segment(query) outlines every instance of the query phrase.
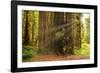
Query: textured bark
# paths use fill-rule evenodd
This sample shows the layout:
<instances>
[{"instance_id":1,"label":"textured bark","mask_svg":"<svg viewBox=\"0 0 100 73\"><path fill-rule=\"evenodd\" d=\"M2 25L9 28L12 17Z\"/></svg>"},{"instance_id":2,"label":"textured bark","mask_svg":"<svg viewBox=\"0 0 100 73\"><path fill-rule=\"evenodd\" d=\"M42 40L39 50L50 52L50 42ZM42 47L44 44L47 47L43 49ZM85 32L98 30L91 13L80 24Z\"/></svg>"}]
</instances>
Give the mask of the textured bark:
<instances>
[{"instance_id":1,"label":"textured bark","mask_svg":"<svg viewBox=\"0 0 100 73\"><path fill-rule=\"evenodd\" d=\"M73 48L74 44L73 39L74 38L73 33L73 28L74 30L73 23L74 23L73 20L73 14L71 13L65 13L64 16L64 21L66 24L70 24L70 26L66 28L66 32L67 30L68 32L67 31L65 35L66 37L66 41L67 45L66 43L67 46L66 51L67 49L67 53L69 53L73 54L73 50L74 46ZM69 28L69 32L68 30Z\"/></svg>"},{"instance_id":2,"label":"textured bark","mask_svg":"<svg viewBox=\"0 0 100 73\"><path fill-rule=\"evenodd\" d=\"M39 18L39 25L40 23L39 27L40 26L39 30L40 34L39 32L40 36L39 34L40 38L40 43L39 41L40 45L39 43L40 48L40 52L42 52L44 54L48 54L52 52L51 46L52 38L53 38L52 35L51 29L52 29L54 21L54 13L52 12L48 12L40 11ZM51 50L51 51L50 52L50 50Z\"/></svg>"},{"instance_id":3,"label":"textured bark","mask_svg":"<svg viewBox=\"0 0 100 73\"><path fill-rule=\"evenodd\" d=\"M44 34L43 36L44 31L45 19L45 13L41 11L39 13L39 51L40 53L43 52L44 46Z\"/></svg>"},{"instance_id":4,"label":"textured bark","mask_svg":"<svg viewBox=\"0 0 100 73\"><path fill-rule=\"evenodd\" d=\"M67 40L66 42L67 44L67 51L68 49L71 54L74 54L73 50L77 48L80 48L81 46L81 20L80 22L81 18L81 15L78 13L64 13L64 23L69 24L71 24L67 26L70 26L66 28L66 32L67 31L65 35Z\"/></svg>"},{"instance_id":5,"label":"textured bark","mask_svg":"<svg viewBox=\"0 0 100 73\"><path fill-rule=\"evenodd\" d=\"M54 21L55 25L59 25L64 24L64 13L59 12L55 12Z\"/></svg>"},{"instance_id":6,"label":"textured bark","mask_svg":"<svg viewBox=\"0 0 100 73\"><path fill-rule=\"evenodd\" d=\"M28 19L29 21L28 17L28 13L30 12L26 11L25 10L26 16L26 21L25 26L25 30L24 43L25 45L29 45L30 39L29 30L29 26Z\"/></svg>"},{"instance_id":7,"label":"textured bark","mask_svg":"<svg viewBox=\"0 0 100 73\"><path fill-rule=\"evenodd\" d=\"M39 41L40 39L39 43L40 51L45 54L45 53L47 54L53 51L55 49L52 49L52 42L54 43L53 41L55 37L54 38L55 33L59 30L62 31L64 28L64 33L63 40L67 40L65 41L66 43L67 48L66 46L67 49L65 50L69 52L66 53L73 54L74 54L74 49L82 47L81 46L81 23L80 18L81 18L80 14L74 13L68 13L52 12L48 12L40 11L39 16L39 37L40 35Z\"/></svg>"},{"instance_id":8,"label":"textured bark","mask_svg":"<svg viewBox=\"0 0 100 73\"><path fill-rule=\"evenodd\" d=\"M75 42L75 48L81 48L81 14L75 14L75 21L76 25L75 34L75 40L76 44Z\"/></svg>"}]
</instances>

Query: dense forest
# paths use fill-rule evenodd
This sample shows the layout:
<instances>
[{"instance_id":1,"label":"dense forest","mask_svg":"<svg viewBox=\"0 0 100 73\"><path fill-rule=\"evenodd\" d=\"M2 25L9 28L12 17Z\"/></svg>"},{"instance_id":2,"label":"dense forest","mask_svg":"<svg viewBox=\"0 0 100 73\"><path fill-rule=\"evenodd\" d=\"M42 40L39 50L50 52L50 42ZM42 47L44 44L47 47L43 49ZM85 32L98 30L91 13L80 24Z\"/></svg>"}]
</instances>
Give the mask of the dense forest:
<instances>
[{"instance_id":1,"label":"dense forest","mask_svg":"<svg viewBox=\"0 0 100 73\"><path fill-rule=\"evenodd\" d=\"M22 12L22 60L25 61L39 61L42 57L42 61L48 60L49 59L45 57L51 57L51 61L52 60L56 60L56 57L59 61L61 56L65 58L63 59L67 59L68 56L73 56L71 55L80 56L78 57L82 56L83 58L88 57L89 59L90 51L89 45L90 43L90 21L89 14L76 13L66 12L58 12L42 11L24 10ZM80 59L79 57L78 59ZM55 56L55 59L54 58Z\"/></svg>"}]
</instances>

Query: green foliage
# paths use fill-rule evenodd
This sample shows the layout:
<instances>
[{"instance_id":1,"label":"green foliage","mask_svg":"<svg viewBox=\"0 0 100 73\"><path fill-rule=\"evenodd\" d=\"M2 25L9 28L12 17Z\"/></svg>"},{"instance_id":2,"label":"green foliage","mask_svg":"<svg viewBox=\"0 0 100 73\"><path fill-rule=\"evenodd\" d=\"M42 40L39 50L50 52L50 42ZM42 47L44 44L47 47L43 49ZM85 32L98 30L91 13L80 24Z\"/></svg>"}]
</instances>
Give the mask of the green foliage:
<instances>
[{"instance_id":1,"label":"green foliage","mask_svg":"<svg viewBox=\"0 0 100 73\"><path fill-rule=\"evenodd\" d=\"M55 37L57 39L61 38L64 34L65 33L60 32L56 32Z\"/></svg>"},{"instance_id":2,"label":"green foliage","mask_svg":"<svg viewBox=\"0 0 100 73\"><path fill-rule=\"evenodd\" d=\"M66 29L62 29L60 30L55 32L55 36L54 36L56 40L60 39L64 36L65 30Z\"/></svg>"},{"instance_id":3,"label":"green foliage","mask_svg":"<svg viewBox=\"0 0 100 73\"><path fill-rule=\"evenodd\" d=\"M86 30L87 28L86 33L86 38L85 39L87 43L90 43L90 18L87 18L86 21Z\"/></svg>"},{"instance_id":4,"label":"green foliage","mask_svg":"<svg viewBox=\"0 0 100 73\"><path fill-rule=\"evenodd\" d=\"M90 45L86 43L83 43L81 47L82 48L76 49L74 51L75 55L82 56L89 56L90 54Z\"/></svg>"},{"instance_id":5,"label":"green foliage","mask_svg":"<svg viewBox=\"0 0 100 73\"><path fill-rule=\"evenodd\" d=\"M81 26L81 35L82 43L86 42L85 41L85 32L83 24Z\"/></svg>"},{"instance_id":6,"label":"green foliage","mask_svg":"<svg viewBox=\"0 0 100 73\"><path fill-rule=\"evenodd\" d=\"M84 20L82 23L81 32L81 34L82 38L81 36L82 40L82 43L88 43L89 45L90 41L90 18L87 14L87 18L85 15Z\"/></svg>"},{"instance_id":7,"label":"green foliage","mask_svg":"<svg viewBox=\"0 0 100 73\"><path fill-rule=\"evenodd\" d=\"M74 50L75 54L79 56L89 56L90 54L90 17L88 16L86 17L84 17L84 22L82 22L81 31L81 40L82 40L81 44L81 48L77 49Z\"/></svg>"},{"instance_id":8,"label":"green foliage","mask_svg":"<svg viewBox=\"0 0 100 73\"><path fill-rule=\"evenodd\" d=\"M37 51L36 48L30 47L32 46L27 46L23 45L22 50L23 48L22 53L22 58L25 59L35 57L37 55Z\"/></svg>"}]
</instances>

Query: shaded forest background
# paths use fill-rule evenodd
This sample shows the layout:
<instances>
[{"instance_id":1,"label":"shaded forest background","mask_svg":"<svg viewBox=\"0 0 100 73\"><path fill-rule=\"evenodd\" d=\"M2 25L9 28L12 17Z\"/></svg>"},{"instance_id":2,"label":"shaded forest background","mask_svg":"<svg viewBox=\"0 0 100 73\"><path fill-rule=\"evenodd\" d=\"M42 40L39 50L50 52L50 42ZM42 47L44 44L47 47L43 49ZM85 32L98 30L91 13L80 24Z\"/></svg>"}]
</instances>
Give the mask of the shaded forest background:
<instances>
[{"instance_id":1,"label":"shaded forest background","mask_svg":"<svg viewBox=\"0 0 100 73\"><path fill-rule=\"evenodd\" d=\"M90 54L90 21L89 14L76 13L66 12L58 12L42 11L24 10L22 12L22 55L23 61L27 60L27 61L32 58L34 58L33 62L35 59L35 57L43 55L49 55L66 56L72 55L83 56L89 56Z\"/></svg>"}]
</instances>

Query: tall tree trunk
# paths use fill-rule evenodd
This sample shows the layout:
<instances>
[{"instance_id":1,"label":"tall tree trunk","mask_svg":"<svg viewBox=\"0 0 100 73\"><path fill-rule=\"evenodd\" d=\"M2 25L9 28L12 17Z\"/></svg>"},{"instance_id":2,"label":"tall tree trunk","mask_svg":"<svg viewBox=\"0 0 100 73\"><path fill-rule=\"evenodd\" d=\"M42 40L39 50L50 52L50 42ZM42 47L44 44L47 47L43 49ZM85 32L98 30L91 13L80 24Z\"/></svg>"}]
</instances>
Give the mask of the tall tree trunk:
<instances>
[{"instance_id":1,"label":"tall tree trunk","mask_svg":"<svg viewBox=\"0 0 100 73\"><path fill-rule=\"evenodd\" d=\"M75 17L75 25L76 23L75 27L76 25L75 32L75 48L79 48L77 49L81 48L81 14L79 13L77 14L76 12Z\"/></svg>"},{"instance_id":2,"label":"tall tree trunk","mask_svg":"<svg viewBox=\"0 0 100 73\"><path fill-rule=\"evenodd\" d=\"M48 54L52 52L52 50L50 46L51 46L52 34L52 30L51 32L53 25L54 22L53 17L54 17L53 12L48 12L40 11L39 14L40 12L39 17L39 23L40 21L39 25L40 23L39 27L40 26L39 30L40 34L39 32L40 36L40 45L39 43L40 47L40 52L42 52L44 54ZM50 49L51 49L51 50L50 51Z\"/></svg>"},{"instance_id":3,"label":"tall tree trunk","mask_svg":"<svg viewBox=\"0 0 100 73\"><path fill-rule=\"evenodd\" d=\"M80 14L76 13L64 13L64 22L68 24L70 23L70 27L69 27L65 29L68 30L68 28L70 28L69 32L66 33L67 37L67 39L68 47L66 48L69 48L71 53L74 54L74 49L82 47L81 46L81 22L80 24L81 20L80 22L81 17ZM78 21L77 19L78 17Z\"/></svg>"},{"instance_id":4,"label":"tall tree trunk","mask_svg":"<svg viewBox=\"0 0 100 73\"><path fill-rule=\"evenodd\" d=\"M54 50L53 50L51 46L53 46L51 44L53 37L52 33L53 33L52 29L54 25L54 13L52 12L46 12L46 25L45 32L46 30L45 35L45 47L47 51L47 54L49 54L53 53Z\"/></svg>"},{"instance_id":5,"label":"tall tree trunk","mask_svg":"<svg viewBox=\"0 0 100 73\"><path fill-rule=\"evenodd\" d=\"M70 25L70 26L66 28L66 32L67 31L65 35L66 35L67 50L68 52L66 53L73 53L73 47L74 49L73 45L74 47L73 39L74 35L73 37L73 28L74 30L73 25L73 20L72 22L73 18L73 17L72 13L64 13L64 23L65 23L69 25Z\"/></svg>"},{"instance_id":6,"label":"tall tree trunk","mask_svg":"<svg viewBox=\"0 0 100 73\"><path fill-rule=\"evenodd\" d=\"M26 23L25 30L24 43L25 45L29 45L30 37L29 32L29 28L28 15L29 11L25 11L26 15L26 21L25 25Z\"/></svg>"},{"instance_id":7,"label":"tall tree trunk","mask_svg":"<svg viewBox=\"0 0 100 73\"><path fill-rule=\"evenodd\" d=\"M54 21L55 25L59 25L64 24L64 13L60 12L55 12Z\"/></svg>"},{"instance_id":8,"label":"tall tree trunk","mask_svg":"<svg viewBox=\"0 0 100 73\"><path fill-rule=\"evenodd\" d=\"M40 11L39 14L39 52L43 54L45 52L43 52L45 48L44 47L44 40L45 42L44 37L44 31L45 33L44 26L46 21L45 20L45 15L44 11Z\"/></svg>"},{"instance_id":9,"label":"tall tree trunk","mask_svg":"<svg viewBox=\"0 0 100 73\"><path fill-rule=\"evenodd\" d=\"M34 16L34 12L32 12L33 14L32 25L32 45L34 48L34 33L35 21Z\"/></svg>"}]
</instances>

